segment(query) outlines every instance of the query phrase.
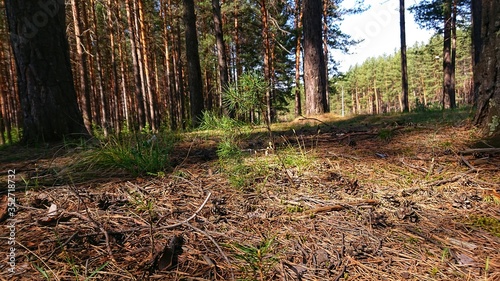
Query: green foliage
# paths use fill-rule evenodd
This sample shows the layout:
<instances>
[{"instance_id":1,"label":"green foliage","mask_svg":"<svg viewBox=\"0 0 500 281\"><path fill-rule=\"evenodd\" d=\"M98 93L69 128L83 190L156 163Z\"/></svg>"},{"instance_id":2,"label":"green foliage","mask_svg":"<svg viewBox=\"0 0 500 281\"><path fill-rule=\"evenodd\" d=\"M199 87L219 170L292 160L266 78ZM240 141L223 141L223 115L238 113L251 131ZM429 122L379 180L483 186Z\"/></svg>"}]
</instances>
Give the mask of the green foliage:
<instances>
[{"instance_id":1,"label":"green foliage","mask_svg":"<svg viewBox=\"0 0 500 281\"><path fill-rule=\"evenodd\" d=\"M499 116L495 115L496 116L493 116L491 121L492 122L488 123L489 130L489 134L490 136L494 134L494 133L499 131L500 120Z\"/></svg>"},{"instance_id":2,"label":"green foliage","mask_svg":"<svg viewBox=\"0 0 500 281\"><path fill-rule=\"evenodd\" d=\"M135 135L128 135L124 134L110 137L107 141L103 141L98 148L88 151L80 162L75 165L74 169L83 168L88 171L99 172L103 172L109 170L123 170L135 176L161 172L169 167L169 156L175 142L175 136L166 133L158 134L150 134L143 133Z\"/></svg>"},{"instance_id":3,"label":"green foliage","mask_svg":"<svg viewBox=\"0 0 500 281\"><path fill-rule=\"evenodd\" d=\"M236 243L229 245L235 253L234 257L239 260L243 261L245 264L242 269L247 275L248 280L257 280L264 281L274 266L278 263L279 259L273 254L274 250L273 246L274 244L274 238L270 238L264 237L262 241L257 246L249 245L244 245Z\"/></svg>"},{"instance_id":4,"label":"green foliage","mask_svg":"<svg viewBox=\"0 0 500 281\"><path fill-rule=\"evenodd\" d=\"M234 131L238 131L245 124L241 122L226 116L220 116L213 112L208 111L204 111L202 117L201 123L199 129L202 130L212 130L219 131L223 133Z\"/></svg>"},{"instance_id":5,"label":"green foliage","mask_svg":"<svg viewBox=\"0 0 500 281\"><path fill-rule=\"evenodd\" d=\"M239 159L241 156L241 150L235 141L232 139L226 138L228 139L225 139L220 142L219 143L217 147L217 154L220 160L221 159Z\"/></svg>"},{"instance_id":6,"label":"green foliage","mask_svg":"<svg viewBox=\"0 0 500 281\"><path fill-rule=\"evenodd\" d=\"M465 222L481 229L486 231L498 237L500 237L500 222L497 218L484 216L482 216L474 215L469 217Z\"/></svg>"},{"instance_id":7,"label":"green foliage","mask_svg":"<svg viewBox=\"0 0 500 281\"><path fill-rule=\"evenodd\" d=\"M231 159L235 159L241 157L241 150L239 146L240 139L244 134L245 129L245 124L241 122L226 116L218 116L214 113L205 111L202 118L200 129L207 130L216 131L220 133L220 141L217 147L217 154L220 160Z\"/></svg>"},{"instance_id":8,"label":"green foliage","mask_svg":"<svg viewBox=\"0 0 500 281\"><path fill-rule=\"evenodd\" d=\"M393 138L394 133L393 130L389 129L381 129L378 133L378 137L383 140L386 141L388 141Z\"/></svg>"},{"instance_id":9,"label":"green foliage","mask_svg":"<svg viewBox=\"0 0 500 281\"><path fill-rule=\"evenodd\" d=\"M301 213L305 210L304 209L302 206L294 205L289 206L291 205L287 206L286 207L286 211L289 213Z\"/></svg>"},{"instance_id":10,"label":"green foliage","mask_svg":"<svg viewBox=\"0 0 500 281\"><path fill-rule=\"evenodd\" d=\"M43 267L36 265L38 264L32 263L33 265L45 280L51 280L50 275Z\"/></svg>"},{"instance_id":11,"label":"green foliage","mask_svg":"<svg viewBox=\"0 0 500 281\"><path fill-rule=\"evenodd\" d=\"M346 113L352 112L356 114L398 112L400 111L401 80L400 51L390 54L368 59L363 63L352 68L342 76L334 78L331 82L332 88L331 107L333 112L340 114L342 86L344 90L344 100ZM432 109L442 109L442 56L443 36L435 35L426 44L418 43L408 48L407 52L410 102L410 109L415 112L422 112ZM472 102L470 87L472 76L471 68L470 37L468 31L458 29L457 34L456 73L455 80L456 84L457 102L460 106ZM379 112L372 112L378 108Z\"/></svg>"},{"instance_id":12,"label":"green foliage","mask_svg":"<svg viewBox=\"0 0 500 281\"><path fill-rule=\"evenodd\" d=\"M12 145L20 142L20 137L22 133L22 129L19 128L14 126L10 130L10 136L9 133L7 131L3 132L3 138L4 138L6 142L5 143L0 145L0 149L9 145Z\"/></svg>"},{"instance_id":13,"label":"green foliage","mask_svg":"<svg viewBox=\"0 0 500 281\"><path fill-rule=\"evenodd\" d=\"M259 193L266 185L267 181L271 178L282 178L287 181L294 180L289 177L294 177L298 176L305 171L311 168L314 162L315 158L307 153L303 153L295 147L290 146L273 152L268 155L259 157L245 157L241 154L235 157L222 159L220 163L225 174L227 174L229 182L234 188L241 190Z\"/></svg>"},{"instance_id":14,"label":"green foliage","mask_svg":"<svg viewBox=\"0 0 500 281\"><path fill-rule=\"evenodd\" d=\"M416 99L415 102L415 107L413 111L416 112L425 112L429 110L428 106L422 102L421 103L420 99Z\"/></svg>"},{"instance_id":15,"label":"green foliage","mask_svg":"<svg viewBox=\"0 0 500 281\"><path fill-rule=\"evenodd\" d=\"M256 72L247 72L242 74L237 83L233 83L226 89L224 97L224 104L230 111L235 112L237 116L245 116L245 114L253 110L258 110L262 116L264 113L263 111L265 103L264 98L265 94L269 89L269 85L262 75Z\"/></svg>"},{"instance_id":16,"label":"green foliage","mask_svg":"<svg viewBox=\"0 0 500 281\"><path fill-rule=\"evenodd\" d=\"M224 171L228 174L228 180L231 186L237 189L243 190L249 188L254 182L255 178L253 178L254 174L251 167L240 162L234 161L230 162L225 162L224 168L225 167Z\"/></svg>"},{"instance_id":17,"label":"green foliage","mask_svg":"<svg viewBox=\"0 0 500 281\"><path fill-rule=\"evenodd\" d=\"M314 157L312 157L307 149L303 139L300 139L296 133L293 129L296 145L292 145L288 140L284 138L286 145L284 149L279 151L279 154L282 159L282 164L287 168L291 168L296 169L299 171L304 170L311 166L314 161ZM310 148L313 149L313 147Z\"/></svg>"},{"instance_id":18,"label":"green foliage","mask_svg":"<svg viewBox=\"0 0 500 281\"><path fill-rule=\"evenodd\" d=\"M431 268L429 272L430 275L432 276L436 276L440 271L438 267L435 266Z\"/></svg>"},{"instance_id":19,"label":"green foliage","mask_svg":"<svg viewBox=\"0 0 500 281\"><path fill-rule=\"evenodd\" d=\"M104 131L98 124L94 123L93 122L91 126L92 128L92 136L100 140L104 140L106 138L104 132Z\"/></svg>"},{"instance_id":20,"label":"green foliage","mask_svg":"<svg viewBox=\"0 0 500 281\"><path fill-rule=\"evenodd\" d=\"M435 30L442 33L445 10L445 4L443 4L443 1L431 0L422 0L416 4L409 7L409 10L414 14L415 22L422 28L431 30ZM457 2L457 22L458 26L467 28L471 25L470 12L470 0L461 0Z\"/></svg>"}]
</instances>

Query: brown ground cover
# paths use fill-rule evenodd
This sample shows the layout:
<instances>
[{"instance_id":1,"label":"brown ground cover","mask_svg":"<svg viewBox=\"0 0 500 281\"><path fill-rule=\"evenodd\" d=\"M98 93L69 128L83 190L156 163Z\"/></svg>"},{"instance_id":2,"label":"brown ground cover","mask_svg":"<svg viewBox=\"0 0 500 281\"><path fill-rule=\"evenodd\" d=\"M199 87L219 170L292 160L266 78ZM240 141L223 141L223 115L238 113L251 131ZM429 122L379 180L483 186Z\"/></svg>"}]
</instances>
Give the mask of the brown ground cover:
<instances>
[{"instance_id":1,"label":"brown ground cover","mask_svg":"<svg viewBox=\"0 0 500 281\"><path fill-rule=\"evenodd\" d=\"M288 128L274 131L274 146L269 148L264 134L253 134L241 143L244 153L241 175L218 161L216 152L217 138L195 136L177 144L173 157L176 166L163 175L134 177L126 174L97 174L91 179L73 180L63 171L79 158L79 150L56 147L36 148L11 147L0 151L3 186L7 184L7 170L15 169L17 212L12 218L3 217L0 233L2 253L9 252L9 225L15 220L16 274L8 275L9 263L4 253L0 265L0 279L5 280L500 280L500 152L486 145L477 148L478 133L465 121L435 125L381 120L372 123L340 126L327 120L307 119L294 121L295 131Z\"/></svg>"}]
</instances>

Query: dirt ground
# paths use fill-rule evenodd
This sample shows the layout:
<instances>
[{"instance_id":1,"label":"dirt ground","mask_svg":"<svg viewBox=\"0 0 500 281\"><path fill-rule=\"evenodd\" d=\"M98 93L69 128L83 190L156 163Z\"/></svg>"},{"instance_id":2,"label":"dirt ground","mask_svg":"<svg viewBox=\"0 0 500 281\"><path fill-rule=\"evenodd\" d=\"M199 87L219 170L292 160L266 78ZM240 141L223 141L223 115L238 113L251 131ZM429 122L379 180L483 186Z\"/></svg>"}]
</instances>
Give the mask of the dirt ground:
<instances>
[{"instance_id":1,"label":"dirt ground","mask_svg":"<svg viewBox=\"0 0 500 281\"><path fill-rule=\"evenodd\" d=\"M3 215L0 229L2 256L0 263L0 280L491 280L500 280L500 150L487 147L477 148L478 133L465 122L443 125L424 125L391 123L363 124L341 128L312 120L312 126L296 121L296 130L275 131L275 147L266 149L265 141L246 140L243 145L247 165L268 163L266 175L256 176L243 188L235 188L217 158L216 139L198 137L184 140L178 144L173 157L177 165L165 174L154 176L132 177L126 174L109 176L96 173L94 177L81 182L57 178L71 161L78 161L79 149L54 146L37 148L11 147L0 150L1 185L12 183L10 196L15 197L17 213ZM294 151L309 162L294 166L277 160ZM2 190L2 211L6 211L8 190Z\"/></svg>"}]
</instances>

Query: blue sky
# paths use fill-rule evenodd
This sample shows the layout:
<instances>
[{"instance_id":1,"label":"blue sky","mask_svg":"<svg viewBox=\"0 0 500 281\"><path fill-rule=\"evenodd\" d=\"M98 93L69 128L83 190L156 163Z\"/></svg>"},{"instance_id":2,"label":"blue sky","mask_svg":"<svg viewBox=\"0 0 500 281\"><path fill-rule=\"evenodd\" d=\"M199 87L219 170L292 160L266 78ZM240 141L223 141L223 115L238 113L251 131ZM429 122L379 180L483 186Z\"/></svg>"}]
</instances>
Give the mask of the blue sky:
<instances>
[{"instance_id":1,"label":"blue sky","mask_svg":"<svg viewBox=\"0 0 500 281\"><path fill-rule=\"evenodd\" d=\"M343 72L347 71L349 67L361 63L370 57L376 57L384 54L392 54L395 50L399 50L400 46L399 13L399 0L373 0L371 1L365 1L366 5L370 5L370 9L360 14L347 16L341 25L342 31L350 35L355 39L364 39L364 41L349 50L351 54L343 54L334 50L330 55L340 62L339 70ZM406 26L406 36L407 46L412 46L416 42L427 42L434 32L431 31L419 29L412 14L407 11L405 16ZM344 7L353 7L355 0L345 0L342 5ZM407 0L405 3L406 8L414 4L419 1L413 0Z\"/></svg>"}]
</instances>

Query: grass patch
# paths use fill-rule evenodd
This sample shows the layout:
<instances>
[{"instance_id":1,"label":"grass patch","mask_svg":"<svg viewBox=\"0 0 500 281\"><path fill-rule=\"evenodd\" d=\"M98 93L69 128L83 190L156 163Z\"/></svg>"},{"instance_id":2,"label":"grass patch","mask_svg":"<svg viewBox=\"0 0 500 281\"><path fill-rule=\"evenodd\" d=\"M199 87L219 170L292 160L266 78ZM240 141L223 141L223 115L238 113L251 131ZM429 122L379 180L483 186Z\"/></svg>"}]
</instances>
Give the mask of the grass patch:
<instances>
[{"instance_id":1,"label":"grass patch","mask_svg":"<svg viewBox=\"0 0 500 281\"><path fill-rule=\"evenodd\" d=\"M170 155L177 136L170 134L146 134L142 133L135 135L125 135L111 136L107 141L102 141L99 147L88 151L84 152L82 158L73 168L73 172L77 172L80 168L84 171L93 173L107 171L112 172L124 171L134 176L143 175L156 175L166 170L170 165Z\"/></svg>"},{"instance_id":2,"label":"grass patch","mask_svg":"<svg viewBox=\"0 0 500 281\"><path fill-rule=\"evenodd\" d=\"M474 215L466 219L465 223L488 232L493 235L500 237L500 221L496 218L493 217L481 216Z\"/></svg>"}]
</instances>

